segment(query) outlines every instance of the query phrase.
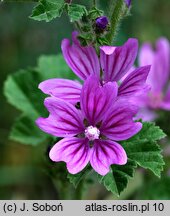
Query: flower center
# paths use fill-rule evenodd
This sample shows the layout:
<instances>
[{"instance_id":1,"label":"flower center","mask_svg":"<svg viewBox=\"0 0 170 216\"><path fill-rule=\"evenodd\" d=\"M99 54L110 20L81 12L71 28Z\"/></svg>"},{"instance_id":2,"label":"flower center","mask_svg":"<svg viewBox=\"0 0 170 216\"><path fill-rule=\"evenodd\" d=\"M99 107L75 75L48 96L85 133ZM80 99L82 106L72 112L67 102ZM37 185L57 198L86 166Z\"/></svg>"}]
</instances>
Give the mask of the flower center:
<instances>
[{"instance_id":1,"label":"flower center","mask_svg":"<svg viewBox=\"0 0 170 216\"><path fill-rule=\"evenodd\" d=\"M100 130L99 132L98 128L91 126L90 126L86 128L85 131L85 137L86 137L91 141L96 140L94 139L99 139L100 134Z\"/></svg>"}]
</instances>

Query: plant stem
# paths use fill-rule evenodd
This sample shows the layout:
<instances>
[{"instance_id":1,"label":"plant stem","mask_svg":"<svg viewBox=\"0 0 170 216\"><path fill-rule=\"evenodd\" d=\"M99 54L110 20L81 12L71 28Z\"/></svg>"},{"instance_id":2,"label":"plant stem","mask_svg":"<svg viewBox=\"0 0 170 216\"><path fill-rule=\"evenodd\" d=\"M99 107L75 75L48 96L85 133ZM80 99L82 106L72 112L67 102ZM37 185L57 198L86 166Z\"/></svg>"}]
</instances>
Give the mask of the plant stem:
<instances>
[{"instance_id":1,"label":"plant stem","mask_svg":"<svg viewBox=\"0 0 170 216\"><path fill-rule=\"evenodd\" d=\"M107 39L111 45L111 42L112 44L113 39L115 36L117 32L117 30L119 26L120 22L123 17L122 18L123 14L124 4L124 0L117 0L117 3L116 1L115 6L113 12L112 11L110 20L111 26L110 31L107 35Z\"/></svg>"},{"instance_id":2,"label":"plant stem","mask_svg":"<svg viewBox=\"0 0 170 216\"><path fill-rule=\"evenodd\" d=\"M93 0L93 4L95 8L96 5L96 0Z\"/></svg>"}]
</instances>

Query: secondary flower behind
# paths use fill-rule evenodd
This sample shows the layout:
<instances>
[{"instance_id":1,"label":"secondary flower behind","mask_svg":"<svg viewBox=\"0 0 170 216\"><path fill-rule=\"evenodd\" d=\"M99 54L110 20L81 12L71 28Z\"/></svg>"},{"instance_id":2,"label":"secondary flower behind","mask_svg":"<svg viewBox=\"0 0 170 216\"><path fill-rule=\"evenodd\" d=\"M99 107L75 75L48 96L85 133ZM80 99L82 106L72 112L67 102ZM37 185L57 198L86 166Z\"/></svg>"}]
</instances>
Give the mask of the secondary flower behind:
<instances>
[{"instance_id":1,"label":"secondary flower behind","mask_svg":"<svg viewBox=\"0 0 170 216\"><path fill-rule=\"evenodd\" d=\"M170 110L170 46L169 41L165 38L161 38L157 41L156 45L156 49L154 51L150 43L145 43L141 48L139 58L139 65L142 66L147 64L151 64L152 66L147 79L146 81L150 86L151 87L151 91L147 94L145 96L141 97L139 102L141 103L142 108L138 114L138 118L142 118L144 121L148 121L153 120L156 118L156 111L161 109L166 110Z\"/></svg>"},{"instance_id":2,"label":"secondary flower behind","mask_svg":"<svg viewBox=\"0 0 170 216\"><path fill-rule=\"evenodd\" d=\"M80 96L80 109L78 109L72 104L64 100L54 97L52 97L45 99L45 105L49 112L50 113L48 118L43 118L41 117L37 119L36 123L40 129L54 136L63 137L63 139L54 145L49 153L51 160L56 161L54 162L62 161L66 162L68 171L74 175L84 169L89 162L95 171L102 175L106 175L109 171L110 164L124 165L127 161L127 155L123 148L117 141L125 140L131 137L140 131L142 127L141 122L134 122L133 118L137 111L136 106L130 105L127 106L127 101L123 100L117 100L118 87L116 82L108 82L103 85L101 85L96 75L91 75L85 82L82 88Z\"/></svg>"}]
</instances>

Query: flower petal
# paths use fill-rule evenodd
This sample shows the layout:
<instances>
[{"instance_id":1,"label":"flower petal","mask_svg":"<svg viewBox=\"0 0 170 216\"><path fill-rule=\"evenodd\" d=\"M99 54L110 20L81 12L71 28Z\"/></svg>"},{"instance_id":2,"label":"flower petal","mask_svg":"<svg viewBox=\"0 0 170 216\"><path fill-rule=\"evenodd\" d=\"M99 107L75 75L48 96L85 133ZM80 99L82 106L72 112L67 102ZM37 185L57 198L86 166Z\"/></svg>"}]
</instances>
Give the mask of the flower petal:
<instances>
[{"instance_id":1,"label":"flower petal","mask_svg":"<svg viewBox=\"0 0 170 216\"><path fill-rule=\"evenodd\" d=\"M136 69L137 68L133 65L128 71L120 80L121 84L123 82L128 75Z\"/></svg>"},{"instance_id":2,"label":"flower petal","mask_svg":"<svg viewBox=\"0 0 170 216\"><path fill-rule=\"evenodd\" d=\"M147 83L146 85L146 80L149 72L150 70L150 66L146 66L138 68L129 74L121 84L119 88L119 92L118 95L121 96L133 96L137 94L141 94L146 93L145 89L147 88L149 90Z\"/></svg>"},{"instance_id":3,"label":"flower petal","mask_svg":"<svg viewBox=\"0 0 170 216\"><path fill-rule=\"evenodd\" d=\"M156 51L154 52L150 44L149 43L145 43L142 47L140 51L139 60L140 66L148 65L148 64L152 65L151 68L151 70L148 76L147 83L152 87L152 91L156 93L163 91L164 86L166 83L169 76L170 52L170 47L169 42L168 40L164 38L160 38L157 42L156 47Z\"/></svg>"},{"instance_id":4,"label":"flower petal","mask_svg":"<svg viewBox=\"0 0 170 216\"><path fill-rule=\"evenodd\" d=\"M64 138L54 145L50 151L49 156L51 160L56 162L63 161L67 163L67 167L68 171L72 174L75 174L79 172L85 168L88 163L90 159L90 148L88 144L88 140L86 139L82 139L74 137L70 138Z\"/></svg>"},{"instance_id":5,"label":"flower petal","mask_svg":"<svg viewBox=\"0 0 170 216\"><path fill-rule=\"evenodd\" d=\"M39 85L39 89L41 89L45 94L49 94L50 95L64 100L73 104L75 104L80 101L80 95L82 86L79 82L71 80L64 79L60 79L56 78L57 79L52 79L46 80L40 83Z\"/></svg>"},{"instance_id":6,"label":"flower petal","mask_svg":"<svg viewBox=\"0 0 170 216\"><path fill-rule=\"evenodd\" d=\"M170 74L170 45L169 41L165 38L164 39L163 37L159 39L156 44L156 49L155 64L155 71L158 71L155 74L156 78L157 76L157 81L159 85L159 90L161 89L165 86Z\"/></svg>"},{"instance_id":7,"label":"flower petal","mask_svg":"<svg viewBox=\"0 0 170 216\"><path fill-rule=\"evenodd\" d=\"M98 57L94 48L91 46L82 47L79 42L77 38L76 38L78 34L77 32L73 32L73 43L71 47L70 42L68 39L64 39L62 42L62 50L65 60L69 66L78 77L83 80L86 80L89 75L94 74L99 77L100 75L100 67Z\"/></svg>"},{"instance_id":8,"label":"flower petal","mask_svg":"<svg viewBox=\"0 0 170 216\"><path fill-rule=\"evenodd\" d=\"M104 77L104 81L108 82L109 81L119 81L133 65L137 55L138 45L138 43L136 39L129 39L123 46L119 47L114 47L104 46L100 48L100 56L101 66L103 70Z\"/></svg>"},{"instance_id":9,"label":"flower petal","mask_svg":"<svg viewBox=\"0 0 170 216\"><path fill-rule=\"evenodd\" d=\"M158 117L156 113L152 110L149 109L145 107L143 109L142 107L134 118L134 120L137 120L142 119L142 121L153 121Z\"/></svg>"},{"instance_id":10,"label":"flower petal","mask_svg":"<svg viewBox=\"0 0 170 216\"><path fill-rule=\"evenodd\" d=\"M164 99L163 100L160 106L161 108L166 110L170 110L170 85L169 85Z\"/></svg>"},{"instance_id":11,"label":"flower petal","mask_svg":"<svg viewBox=\"0 0 170 216\"><path fill-rule=\"evenodd\" d=\"M116 82L112 82L107 83L103 86L101 86L99 81L97 77L95 76L90 76L86 81L82 89L81 96L81 108L83 112L89 123L89 124L94 125L102 120L102 118L105 113L110 107L111 103L115 103L114 102L117 96L117 93L118 87Z\"/></svg>"},{"instance_id":12,"label":"flower petal","mask_svg":"<svg viewBox=\"0 0 170 216\"><path fill-rule=\"evenodd\" d=\"M81 114L80 110L78 110L71 104L60 99L51 97L52 98L46 98L45 101L45 105L48 110L50 114L48 118L43 118L41 117L36 120L36 123L41 130L45 131L45 132L58 137L71 137L76 135L84 131L83 118L82 114Z\"/></svg>"},{"instance_id":13,"label":"flower petal","mask_svg":"<svg viewBox=\"0 0 170 216\"><path fill-rule=\"evenodd\" d=\"M139 54L139 65L141 66L152 65L154 57L154 53L152 49L152 47L150 43L145 43L141 46Z\"/></svg>"},{"instance_id":14,"label":"flower petal","mask_svg":"<svg viewBox=\"0 0 170 216\"><path fill-rule=\"evenodd\" d=\"M109 140L95 140L94 145L92 149L92 152L90 160L91 165L95 171L101 175L105 175L109 172L109 168L111 164L114 164L123 165L127 163L127 156L125 151L121 145L113 141Z\"/></svg>"},{"instance_id":15,"label":"flower petal","mask_svg":"<svg viewBox=\"0 0 170 216\"><path fill-rule=\"evenodd\" d=\"M142 124L139 122L134 122L133 119L134 115L137 113L138 109L138 107L134 105L130 104L127 105L127 101L125 100L117 100L112 108L106 114L101 127L100 130L101 134L105 135L106 137L116 141L129 139L131 137L140 131L142 127Z\"/></svg>"}]
</instances>

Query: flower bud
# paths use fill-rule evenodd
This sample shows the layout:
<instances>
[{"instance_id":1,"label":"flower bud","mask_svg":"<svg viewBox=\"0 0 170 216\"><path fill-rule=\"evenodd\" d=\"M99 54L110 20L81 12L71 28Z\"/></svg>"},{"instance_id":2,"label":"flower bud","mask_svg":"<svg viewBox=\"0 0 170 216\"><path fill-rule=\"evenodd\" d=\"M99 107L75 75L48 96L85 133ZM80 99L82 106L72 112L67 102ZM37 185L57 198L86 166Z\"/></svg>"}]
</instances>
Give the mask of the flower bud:
<instances>
[{"instance_id":1,"label":"flower bud","mask_svg":"<svg viewBox=\"0 0 170 216\"><path fill-rule=\"evenodd\" d=\"M100 16L102 17L98 17L96 20L96 26L98 29L105 30L109 22L108 23L108 18L105 16Z\"/></svg>"},{"instance_id":2,"label":"flower bud","mask_svg":"<svg viewBox=\"0 0 170 216\"><path fill-rule=\"evenodd\" d=\"M130 8L131 2L131 0L125 0L125 2L128 8L129 6Z\"/></svg>"}]
</instances>

